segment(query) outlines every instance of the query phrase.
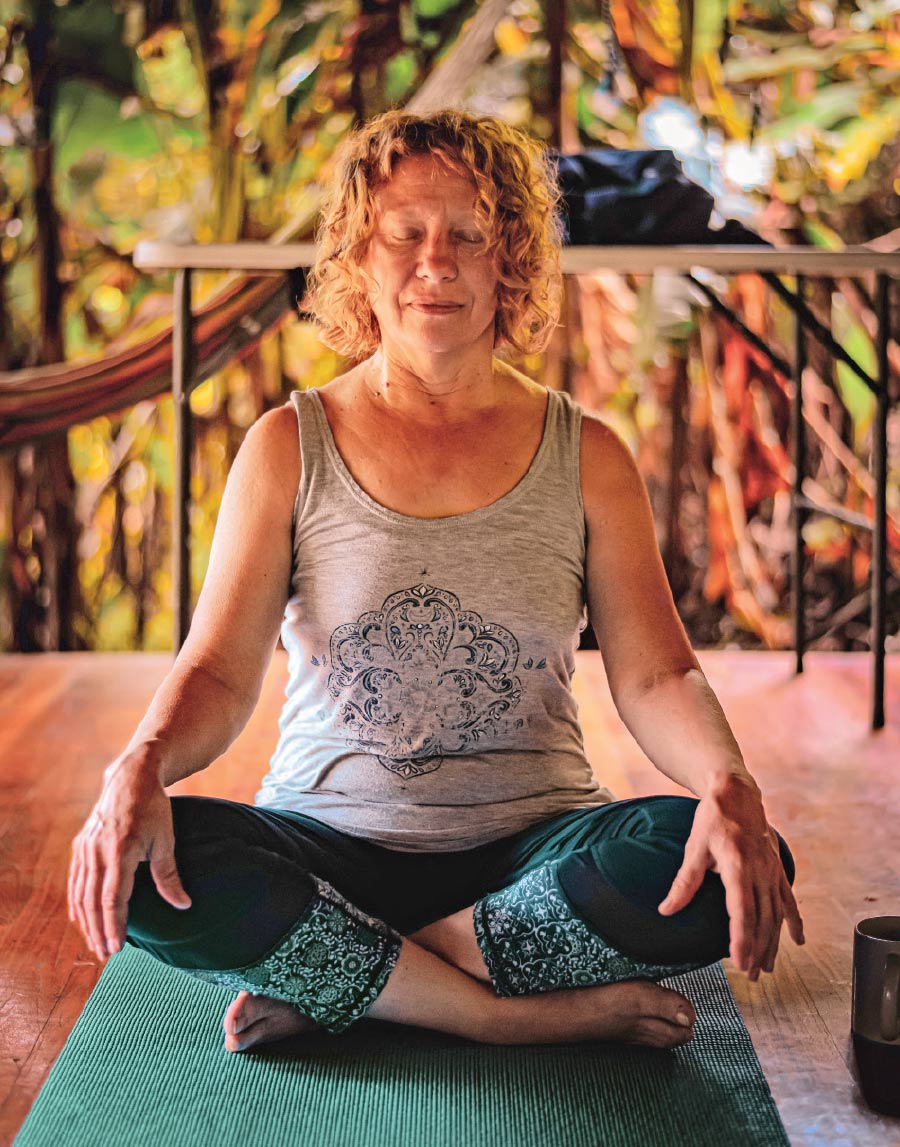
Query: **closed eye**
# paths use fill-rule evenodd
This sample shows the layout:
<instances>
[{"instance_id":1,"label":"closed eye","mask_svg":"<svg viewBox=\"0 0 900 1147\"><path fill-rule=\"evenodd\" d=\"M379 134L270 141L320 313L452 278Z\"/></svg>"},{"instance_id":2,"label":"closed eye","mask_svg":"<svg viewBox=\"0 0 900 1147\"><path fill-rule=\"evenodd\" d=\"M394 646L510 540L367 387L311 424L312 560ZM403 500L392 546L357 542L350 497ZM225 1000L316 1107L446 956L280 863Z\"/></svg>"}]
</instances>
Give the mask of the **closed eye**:
<instances>
[{"instance_id":1,"label":"closed eye","mask_svg":"<svg viewBox=\"0 0 900 1147\"><path fill-rule=\"evenodd\" d=\"M454 237L458 240L470 244L478 244L483 242L483 238L479 232L460 232ZM395 242L409 242L418 241L422 236L418 233L397 233L390 236L391 240Z\"/></svg>"}]
</instances>

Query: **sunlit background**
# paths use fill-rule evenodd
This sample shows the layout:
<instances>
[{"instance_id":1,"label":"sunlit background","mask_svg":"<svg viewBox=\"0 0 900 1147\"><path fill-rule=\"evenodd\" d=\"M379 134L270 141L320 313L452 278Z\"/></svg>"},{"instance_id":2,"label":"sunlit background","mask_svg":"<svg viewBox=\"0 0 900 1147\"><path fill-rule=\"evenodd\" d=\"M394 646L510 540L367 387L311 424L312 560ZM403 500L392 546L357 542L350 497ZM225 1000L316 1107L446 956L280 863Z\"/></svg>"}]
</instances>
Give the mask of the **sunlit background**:
<instances>
[{"instance_id":1,"label":"sunlit background","mask_svg":"<svg viewBox=\"0 0 900 1147\"><path fill-rule=\"evenodd\" d=\"M0 1L0 391L48 385L47 366L109 363L130 347L149 362L172 323L172 275L137 271L131 257L139 239L205 242L312 236L316 184L326 177L333 148L356 122L391 106L404 106L426 82L444 84L451 102L475 112L496 114L568 153L594 148L668 149L715 201L711 228L735 218L770 241L833 249L875 241L879 251L900 249L900 0L760 2L603 0L552 5L434 0L331 0L200 3ZM661 547L679 608L695 647L784 648L790 646L788 387L678 275L638 276L604 272L568 280L562 326L546 354L513 363L536 379L566 390L619 431L637 457L654 505ZM153 393L130 406L0 452L0 650L171 649L173 624L172 554L173 418L171 398ZM314 326L288 314L244 355L195 390L196 444L191 485L192 591L202 584L226 474L248 426L295 388L322 385L349 364L319 343ZM854 373L811 342L807 406L810 494L871 517L870 432L875 399ZM864 649L868 643L869 538L834 520L813 517L807 525L811 622L821 648ZM872 283L838 279L808 282L812 310L865 369L876 374ZM793 317L757 276L706 276L706 281L785 360L793 356ZM889 572L899 564L898 418L889 422ZM195 276L195 307L215 299L233 277L208 273ZM898 613L889 615L889 648L897 648ZM900 355L895 338L889 354L896 381ZM97 385L93 366L78 385Z\"/></svg>"}]
</instances>

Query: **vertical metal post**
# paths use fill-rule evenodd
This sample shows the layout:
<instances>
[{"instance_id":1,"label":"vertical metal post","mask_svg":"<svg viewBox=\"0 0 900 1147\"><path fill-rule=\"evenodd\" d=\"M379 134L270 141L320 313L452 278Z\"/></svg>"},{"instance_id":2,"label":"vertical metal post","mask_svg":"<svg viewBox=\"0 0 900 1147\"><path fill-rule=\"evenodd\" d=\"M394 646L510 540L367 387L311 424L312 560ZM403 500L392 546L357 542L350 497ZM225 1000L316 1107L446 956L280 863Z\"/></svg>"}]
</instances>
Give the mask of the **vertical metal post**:
<instances>
[{"instance_id":1,"label":"vertical metal post","mask_svg":"<svg viewBox=\"0 0 900 1147\"><path fill-rule=\"evenodd\" d=\"M872 428L873 442L874 518L870 575L871 611L871 644L873 656L872 730L884 727L885 606L886 586L886 531L887 439L888 390L889 282L888 274L878 273L876 283L877 346L878 364L878 387L875 415Z\"/></svg>"},{"instance_id":2,"label":"vertical metal post","mask_svg":"<svg viewBox=\"0 0 900 1147\"><path fill-rule=\"evenodd\" d=\"M174 652L176 656L184 644L190 625L190 564L191 550L190 527L190 478L192 447L192 427L190 401L194 370L193 351L193 327L191 301L191 269L176 270L174 290L173 369L173 393L175 424L175 469L173 523L173 545L175 596L174 611Z\"/></svg>"},{"instance_id":3,"label":"vertical metal post","mask_svg":"<svg viewBox=\"0 0 900 1147\"><path fill-rule=\"evenodd\" d=\"M805 642L804 545L802 532L807 518L807 510L798 503L804 475L805 445L805 431L802 412L802 375L806 365L806 343L802 317L799 308L794 312L795 324L794 386L792 409L792 435L794 478L793 485L794 541L792 561L795 649L796 654L795 673L802 673ZM804 283L803 276L796 274L796 298L802 302Z\"/></svg>"}]
</instances>

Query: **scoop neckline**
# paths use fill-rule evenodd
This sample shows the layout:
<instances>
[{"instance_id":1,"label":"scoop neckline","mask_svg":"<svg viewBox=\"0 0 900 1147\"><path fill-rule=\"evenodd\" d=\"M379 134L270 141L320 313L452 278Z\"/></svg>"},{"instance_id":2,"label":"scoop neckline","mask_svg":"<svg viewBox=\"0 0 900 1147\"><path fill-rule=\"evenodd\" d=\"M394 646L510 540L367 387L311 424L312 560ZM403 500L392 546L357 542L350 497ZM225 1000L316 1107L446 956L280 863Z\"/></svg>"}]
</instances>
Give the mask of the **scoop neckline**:
<instances>
[{"instance_id":1,"label":"scoop neckline","mask_svg":"<svg viewBox=\"0 0 900 1147\"><path fill-rule=\"evenodd\" d=\"M314 409L321 426L328 455L337 474L354 498L367 508L379 516L395 523L430 528L437 528L479 520L490 517L521 497L533 483L542 466L549 447L551 415L555 391L548 388L541 441L526 471L512 489L488 505L458 514L429 518L403 514L393 510L376 501L359 485L346 465L336 445L321 398L316 389L312 388L307 393L314 396Z\"/></svg>"}]
</instances>

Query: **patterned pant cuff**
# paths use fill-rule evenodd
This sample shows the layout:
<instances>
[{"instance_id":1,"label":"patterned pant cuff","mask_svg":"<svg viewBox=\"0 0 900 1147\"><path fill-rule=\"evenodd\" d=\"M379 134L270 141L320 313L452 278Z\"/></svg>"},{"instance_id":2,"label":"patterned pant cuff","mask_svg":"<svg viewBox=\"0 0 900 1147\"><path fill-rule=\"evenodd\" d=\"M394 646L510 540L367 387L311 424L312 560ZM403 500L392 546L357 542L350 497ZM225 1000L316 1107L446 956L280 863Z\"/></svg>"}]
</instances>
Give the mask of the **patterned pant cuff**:
<instances>
[{"instance_id":1,"label":"patterned pant cuff","mask_svg":"<svg viewBox=\"0 0 900 1147\"><path fill-rule=\"evenodd\" d=\"M195 978L224 987L290 1002L330 1034L340 1033L362 1016L379 995L400 955L402 935L383 921L367 914L348 901L329 884L310 873L318 891L289 933L284 936L276 948L252 964L228 970L182 969Z\"/></svg>"},{"instance_id":2,"label":"patterned pant cuff","mask_svg":"<svg viewBox=\"0 0 900 1147\"><path fill-rule=\"evenodd\" d=\"M639 978L657 980L704 966L705 961L677 964L651 964L629 957L608 944L575 913L557 878L556 871L560 862L556 860L528 872L512 885L487 895L475 903L473 916L476 938L497 995L503 997L567 988L592 986Z\"/></svg>"}]
</instances>

